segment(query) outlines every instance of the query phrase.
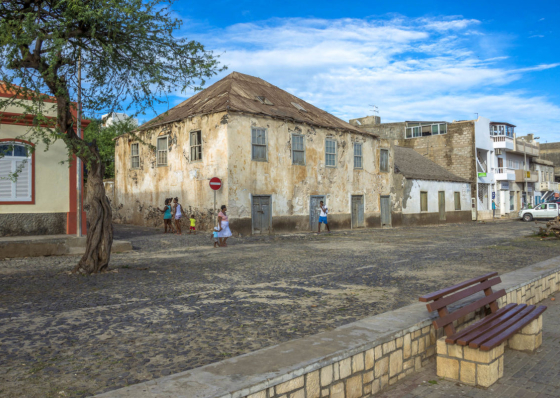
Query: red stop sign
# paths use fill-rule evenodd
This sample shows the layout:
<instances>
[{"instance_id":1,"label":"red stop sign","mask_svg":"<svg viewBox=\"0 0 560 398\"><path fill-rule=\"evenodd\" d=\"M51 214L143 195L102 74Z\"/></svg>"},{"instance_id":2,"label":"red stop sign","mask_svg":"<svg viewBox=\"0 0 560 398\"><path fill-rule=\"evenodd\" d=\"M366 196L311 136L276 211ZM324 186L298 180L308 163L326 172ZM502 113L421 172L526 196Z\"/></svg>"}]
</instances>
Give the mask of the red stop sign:
<instances>
[{"instance_id":1,"label":"red stop sign","mask_svg":"<svg viewBox=\"0 0 560 398\"><path fill-rule=\"evenodd\" d=\"M221 188L222 184L221 180L219 178L215 177L209 180L211 181L209 182L211 189L215 190L219 190Z\"/></svg>"}]
</instances>

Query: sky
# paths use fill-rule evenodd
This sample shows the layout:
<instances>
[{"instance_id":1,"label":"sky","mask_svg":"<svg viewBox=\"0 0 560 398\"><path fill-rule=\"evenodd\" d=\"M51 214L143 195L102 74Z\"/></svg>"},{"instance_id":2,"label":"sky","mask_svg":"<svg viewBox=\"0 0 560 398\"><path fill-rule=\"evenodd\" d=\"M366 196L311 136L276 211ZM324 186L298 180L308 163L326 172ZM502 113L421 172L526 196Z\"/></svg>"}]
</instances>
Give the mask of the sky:
<instances>
[{"instance_id":1,"label":"sky","mask_svg":"<svg viewBox=\"0 0 560 398\"><path fill-rule=\"evenodd\" d=\"M199 41L220 56L220 62L229 68L208 82L207 86L235 71L259 77L344 120L376 114L385 122L412 120L455 120L476 119L477 115L514 124L518 135L533 133L543 142L560 141L560 0L428 1L409 0L368 2L314 1L271 1L219 0L212 2L177 2L172 6L184 23L177 35ZM177 93L169 97L169 103L158 107L157 112L163 112L191 96L193 92ZM154 114L147 114L140 119L149 120Z\"/></svg>"}]
</instances>

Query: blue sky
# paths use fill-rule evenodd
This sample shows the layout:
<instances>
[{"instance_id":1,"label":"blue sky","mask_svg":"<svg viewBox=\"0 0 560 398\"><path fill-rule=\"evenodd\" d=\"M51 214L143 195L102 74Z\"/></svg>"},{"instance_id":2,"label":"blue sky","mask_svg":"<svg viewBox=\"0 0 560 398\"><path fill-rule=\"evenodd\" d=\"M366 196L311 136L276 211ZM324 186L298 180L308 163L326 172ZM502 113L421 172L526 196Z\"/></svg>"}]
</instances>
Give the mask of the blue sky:
<instances>
[{"instance_id":1,"label":"blue sky","mask_svg":"<svg viewBox=\"0 0 560 398\"><path fill-rule=\"evenodd\" d=\"M534 133L544 142L560 141L560 27L560 0L508 1L422 1L356 2L325 1L305 2L288 0L281 2L265 1L223 0L211 2L176 2L173 7L184 21L183 30L177 34L200 41L221 56L221 61L230 68L208 83L213 83L233 71L257 76L345 120L373 114L371 105L376 105L383 122L406 120L456 120L476 118L476 113L497 121L505 121L518 125L517 134ZM190 97L190 93L177 93L170 97L169 108ZM159 106L158 112L164 112L168 106ZM148 114L140 118L148 119L154 115Z\"/></svg>"}]
</instances>

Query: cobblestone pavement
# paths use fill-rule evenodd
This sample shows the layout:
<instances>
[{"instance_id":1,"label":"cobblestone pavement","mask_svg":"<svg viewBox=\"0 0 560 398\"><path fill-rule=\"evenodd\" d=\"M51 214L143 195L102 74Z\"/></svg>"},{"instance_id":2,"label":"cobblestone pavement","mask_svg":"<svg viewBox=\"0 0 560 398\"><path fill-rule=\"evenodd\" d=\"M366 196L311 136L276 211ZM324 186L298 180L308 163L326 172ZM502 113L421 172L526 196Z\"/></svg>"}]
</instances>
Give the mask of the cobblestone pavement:
<instances>
[{"instance_id":1,"label":"cobblestone pavement","mask_svg":"<svg viewBox=\"0 0 560 398\"><path fill-rule=\"evenodd\" d=\"M560 244L556 241L544 241L530 235L534 225L515 221L377 230L340 231L332 234L310 234L232 239L229 248L213 248L210 233L193 236L163 235L159 229L115 225L115 239L132 240L134 252L112 255L112 272L88 277L68 274L79 257L73 256L0 260L0 397L76 397L85 396L193 368L285 341L328 330L353 321L415 302L420 295L490 270L503 273L560 255Z\"/></svg>"},{"instance_id":2,"label":"cobblestone pavement","mask_svg":"<svg viewBox=\"0 0 560 398\"><path fill-rule=\"evenodd\" d=\"M533 354L524 353L506 348L504 361L504 377L488 389L477 388L437 378L435 360L432 366L428 366L423 370L408 377L375 398L440 398L459 397L482 398L547 398L560 397L560 294L556 293L554 302L549 298L539 304L549 307L543 315L543 345Z\"/></svg>"}]
</instances>

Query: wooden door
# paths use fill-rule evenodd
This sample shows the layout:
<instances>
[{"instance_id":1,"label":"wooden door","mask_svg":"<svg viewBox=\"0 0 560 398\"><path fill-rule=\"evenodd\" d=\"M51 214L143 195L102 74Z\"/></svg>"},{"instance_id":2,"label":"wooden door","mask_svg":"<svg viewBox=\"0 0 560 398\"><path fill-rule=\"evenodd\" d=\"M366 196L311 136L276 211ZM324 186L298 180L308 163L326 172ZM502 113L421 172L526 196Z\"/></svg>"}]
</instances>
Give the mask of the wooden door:
<instances>
[{"instance_id":1,"label":"wooden door","mask_svg":"<svg viewBox=\"0 0 560 398\"><path fill-rule=\"evenodd\" d=\"M439 191L438 194L438 203L439 215L439 219L440 221L444 221L446 220L445 203L445 192L443 191Z\"/></svg>"},{"instance_id":2,"label":"wooden door","mask_svg":"<svg viewBox=\"0 0 560 398\"><path fill-rule=\"evenodd\" d=\"M271 232L271 223L270 200L270 196L253 196L252 222L253 232L255 234L267 234Z\"/></svg>"},{"instance_id":3,"label":"wooden door","mask_svg":"<svg viewBox=\"0 0 560 398\"><path fill-rule=\"evenodd\" d=\"M364 226L364 199L363 195L353 195L352 198L352 208L351 206L352 214L352 228L359 228Z\"/></svg>"},{"instance_id":4,"label":"wooden door","mask_svg":"<svg viewBox=\"0 0 560 398\"><path fill-rule=\"evenodd\" d=\"M310 197L310 208L309 212L310 216L310 231L317 231L318 227L318 221L320 213L320 201L323 201L325 205L325 196L321 195L314 195Z\"/></svg>"},{"instance_id":5,"label":"wooden door","mask_svg":"<svg viewBox=\"0 0 560 398\"><path fill-rule=\"evenodd\" d=\"M381 227L387 226L391 226L392 222L391 217L391 205L390 196L381 196L380 199L381 224Z\"/></svg>"}]
</instances>

